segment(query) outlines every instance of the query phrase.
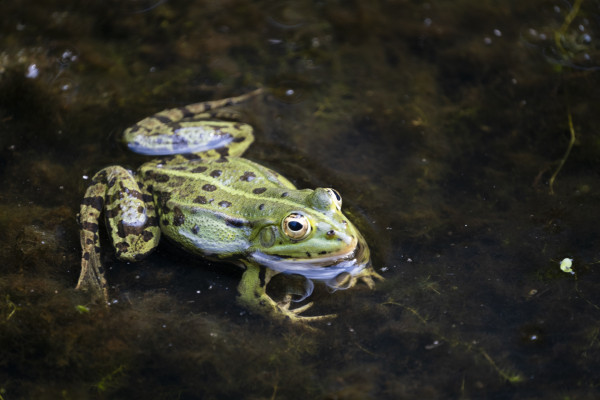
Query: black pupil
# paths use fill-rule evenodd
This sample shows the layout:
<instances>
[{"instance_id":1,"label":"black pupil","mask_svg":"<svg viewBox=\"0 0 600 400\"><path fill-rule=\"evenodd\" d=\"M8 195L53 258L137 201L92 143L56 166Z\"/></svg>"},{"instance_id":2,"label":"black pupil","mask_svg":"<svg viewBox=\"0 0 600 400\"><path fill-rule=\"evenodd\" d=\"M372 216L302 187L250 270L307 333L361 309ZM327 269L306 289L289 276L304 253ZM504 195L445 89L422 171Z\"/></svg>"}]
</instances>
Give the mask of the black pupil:
<instances>
[{"instance_id":1,"label":"black pupil","mask_svg":"<svg viewBox=\"0 0 600 400\"><path fill-rule=\"evenodd\" d=\"M332 191L334 194L337 200L337 201L341 201L341 197L337 191L336 190L332 190Z\"/></svg>"},{"instance_id":2,"label":"black pupil","mask_svg":"<svg viewBox=\"0 0 600 400\"><path fill-rule=\"evenodd\" d=\"M297 231L301 230L303 226L300 222L295 221L291 221L288 223L288 227L293 231Z\"/></svg>"}]
</instances>

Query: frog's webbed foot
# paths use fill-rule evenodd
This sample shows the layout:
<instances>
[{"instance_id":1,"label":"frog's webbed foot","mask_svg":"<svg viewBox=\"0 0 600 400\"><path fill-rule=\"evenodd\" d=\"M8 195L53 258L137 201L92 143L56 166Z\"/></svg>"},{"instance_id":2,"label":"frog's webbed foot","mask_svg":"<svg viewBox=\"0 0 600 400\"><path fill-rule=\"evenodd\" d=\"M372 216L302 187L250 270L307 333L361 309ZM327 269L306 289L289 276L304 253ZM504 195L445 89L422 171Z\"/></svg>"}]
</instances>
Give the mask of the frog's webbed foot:
<instances>
[{"instance_id":1,"label":"frog's webbed foot","mask_svg":"<svg viewBox=\"0 0 600 400\"><path fill-rule=\"evenodd\" d=\"M299 323L300 322L306 322L321 321L333 319L338 316L335 314L329 314L317 316L301 316L300 314L307 310L311 308L315 304L312 302L308 303L302 306L292 309L289 308L291 304L292 300L292 294L287 294L282 301L277 303L278 307L285 313L292 313L296 319L300 319Z\"/></svg>"},{"instance_id":2,"label":"frog's webbed foot","mask_svg":"<svg viewBox=\"0 0 600 400\"><path fill-rule=\"evenodd\" d=\"M92 249L92 251L85 253L82 259L80 276L77 284L76 289L89 293L94 301L98 301L104 304L108 304L108 293L107 284L99 257L98 252Z\"/></svg>"},{"instance_id":3,"label":"frog's webbed foot","mask_svg":"<svg viewBox=\"0 0 600 400\"><path fill-rule=\"evenodd\" d=\"M286 295L280 303L275 302L266 292L266 286L270 280L276 273L266 268L250 264L246 266L246 270L243 275L238 288L239 294L238 301L244 306L252 311L273 319L283 321L290 321L294 323L298 323L311 328L307 323L318 321L328 320L337 317L333 314L318 316L304 316L300 314L312 307L313 303L309 303L294 309L290 309L292 298L291 294Z\"/></svg>"},{"instance_id":4,"label":"frog's webbed foot","mask_svg":"<svg viewBox=\"0 0 600 400\"><path fill-rule=\"evenodd\" d=\"M357 279L361 282L367 285L369 289L375 289L375 280L383 281L385 277L382 276L373 269L371 265L362 271L357 275Z\"/></svg>"},{"instance_id":5,"label":"frog's webbed foot","mask_svg":"<svg viewBox=\"0 0 600 400\"><path fill-rule=\"evenodd\" d=\"M333 290L343 290L351 288L355 286L357 282L361 282L365 284L369 289L375 289L375 279L382 281L385 279L370 266L370 265L355 275L352 275L346 272L340 274L328 282L329 288Z\"/></svg>"}]
</instances>

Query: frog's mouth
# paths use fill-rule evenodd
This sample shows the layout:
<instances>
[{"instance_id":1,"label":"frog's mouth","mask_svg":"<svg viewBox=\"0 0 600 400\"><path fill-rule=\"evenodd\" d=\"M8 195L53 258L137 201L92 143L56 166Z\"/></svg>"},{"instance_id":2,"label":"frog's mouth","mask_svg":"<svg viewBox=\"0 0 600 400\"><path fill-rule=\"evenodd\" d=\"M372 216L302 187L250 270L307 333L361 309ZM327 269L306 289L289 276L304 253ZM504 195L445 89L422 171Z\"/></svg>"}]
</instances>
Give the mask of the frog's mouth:
<instances>
[{"instance_id":1,"label":"frog's mouth","mask_svg":"<svg viewBox=\"0 0 600 400\"><path fill-rule=\"evenodd\" d=\"M343 273L347 273L354 276L367 267L370 261L366 249L365 243L354 238L351 244L345 249L339 252L320 257L308 258L286 258L274 255L270 255L257 251L250 255L250 258L257 263L279 272L290 274L298 274L310 279L322 281L328 281Z\"/></svg>"}]
</instances>

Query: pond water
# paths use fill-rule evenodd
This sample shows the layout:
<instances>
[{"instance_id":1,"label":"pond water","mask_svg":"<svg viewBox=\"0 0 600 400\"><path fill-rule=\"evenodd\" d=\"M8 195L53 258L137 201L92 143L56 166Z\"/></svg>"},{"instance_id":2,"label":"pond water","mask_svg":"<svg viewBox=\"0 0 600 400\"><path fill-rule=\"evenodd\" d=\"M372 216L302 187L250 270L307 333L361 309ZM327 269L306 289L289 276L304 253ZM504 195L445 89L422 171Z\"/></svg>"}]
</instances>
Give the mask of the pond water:
<instances>
[{"instance_id":1,"label":"pond water","mask_svg":"<svg viewBox=\"0 0 600 400\"><path fill-rule=\"evenodd\" d=\"M301 399L527 398L594 399L600 394L600 115L598 109L600 2L596 1L335 1L183 1L179 0L71 1L8 0L0 3L0 195L0 399L150 398L155 399ZM362 286L332 293L317 283L308 315L336 313L337 319L314 324L315 332L290 324L279 324L245 310L235 302L241 271L234 266L198 259L165 242L142 263L117 262L109 245L103 248L111 305L105 308L74 289L79 273L81 253L76 215L90 176L108 164L134 168L148 158L128 153L117 141L122 131L144 117L166 108L245 93L261 86L267 93L237 108L255 128L256 141L244 156L276 170L301 188L335 187L344 197L344 209L365 235L373 254L373 266L386 278L372 290ZM559 268L564 258L572 259L572 271Z\"/></svg>"}]
</instances>

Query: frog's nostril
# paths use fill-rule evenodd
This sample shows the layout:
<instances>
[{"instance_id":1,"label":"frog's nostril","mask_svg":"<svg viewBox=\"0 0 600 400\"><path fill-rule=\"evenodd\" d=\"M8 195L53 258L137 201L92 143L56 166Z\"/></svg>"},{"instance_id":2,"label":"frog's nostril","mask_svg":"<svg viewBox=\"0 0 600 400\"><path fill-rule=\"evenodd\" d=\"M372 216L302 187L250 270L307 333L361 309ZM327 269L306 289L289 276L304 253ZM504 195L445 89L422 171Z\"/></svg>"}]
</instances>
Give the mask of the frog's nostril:
<instances>
[{"instance_id":1,"label":"frog's nostril","mask_svg":"<svg viewBox=\"0 0 600 400\"><path fill-rule=\"evenodd\" d=\"M329 230L326 234L327 236L332 237L335 235L335 231L333 230Z\"/></svg>"}]
</instances>

